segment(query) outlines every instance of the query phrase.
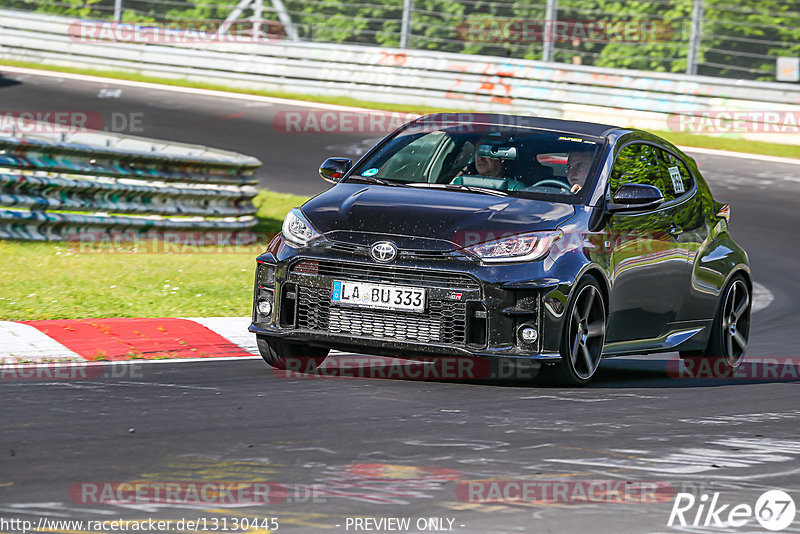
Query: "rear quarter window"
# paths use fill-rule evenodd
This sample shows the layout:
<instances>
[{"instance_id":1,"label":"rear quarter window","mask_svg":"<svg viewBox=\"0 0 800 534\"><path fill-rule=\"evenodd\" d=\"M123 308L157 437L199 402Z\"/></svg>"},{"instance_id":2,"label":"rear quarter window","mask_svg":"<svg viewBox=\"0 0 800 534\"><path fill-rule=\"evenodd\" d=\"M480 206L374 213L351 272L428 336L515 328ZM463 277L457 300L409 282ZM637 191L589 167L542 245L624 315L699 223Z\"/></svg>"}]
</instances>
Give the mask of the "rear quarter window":
<instances>
[{"instance_id":1,"label":"rear quarter window","mask_svg":"<svg viewBox=\"0 0 800 534\"><path fill-rule=\"evenodd\" d=\"M694 188L694 179L684 163L674 155L666 151L660 150L662 163L666 180L665 187L670 193L672 199L680 198L689 193ZM666 199L666 192L664 191Z\"/></svg>"}]
</instances>

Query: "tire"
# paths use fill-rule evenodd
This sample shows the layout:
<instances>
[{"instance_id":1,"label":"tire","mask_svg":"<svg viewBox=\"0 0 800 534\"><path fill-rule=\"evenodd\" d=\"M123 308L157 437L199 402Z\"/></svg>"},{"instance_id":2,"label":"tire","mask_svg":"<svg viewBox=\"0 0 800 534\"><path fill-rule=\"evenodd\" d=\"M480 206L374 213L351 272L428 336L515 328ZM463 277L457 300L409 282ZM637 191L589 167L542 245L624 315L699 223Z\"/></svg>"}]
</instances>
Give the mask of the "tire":
<instances>
[{"instance_id":1,"label":"tire","mask_svg":"<svg viewBox=\"0 0 800 534\"><path fill-rule=\"evenodd\" d=\"M680 355L689 369L706 369L712 373L714 377L724 377L732 375L741 365L744 358L749 337L750 315L752 304L752 297L750 289L743 275L737 274L732 278L723 291L715 315L708 344L704 351L681 351Z\"/></svg>"},{"instance_id":2,"label":"tire","mask_svg":"<svg viewBox=\"0 0 800 534\"><path fill-rule=\"evenodd\" d=\"M264 337L257 336L257 345L261 356L268 365L276 369L304 372L313 371L323 363L329 353L329 349L301 345Z\"/></svg>"},{"instance_id":3,"label":"tire","mask_svg":"<svg viewBox=\"0 0 800 534\"><path fill-rule=\"evenodd\" d=\"M552 385L582 386L588 383L596 372L601 361L607 322L606 309L601 288L593 276L585 276L575 287L565 313L565 319L561 337L561 360L557 365L541 367L540 378L545 384Z\"/></svg>"}]
</instances>

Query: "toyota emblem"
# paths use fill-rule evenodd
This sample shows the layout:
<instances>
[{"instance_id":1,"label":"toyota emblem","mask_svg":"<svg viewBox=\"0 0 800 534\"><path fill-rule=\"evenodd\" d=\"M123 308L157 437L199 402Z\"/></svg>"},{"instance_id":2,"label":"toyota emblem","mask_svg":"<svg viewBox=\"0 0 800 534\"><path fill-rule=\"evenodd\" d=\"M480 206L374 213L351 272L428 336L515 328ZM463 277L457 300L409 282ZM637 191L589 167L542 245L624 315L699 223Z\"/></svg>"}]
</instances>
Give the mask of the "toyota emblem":
<instances>
[{"instance_id":1,"label":"toyota emblem","mask_svg":"<svg viewBox=\"0 0 800 534\"><path fill-rule=\"evenodd\" d=\"M391 242L384 241L382 242L378 242L372 245L370 252L373 259L379 262L391 262L397 257L397 247Z\"/></svg>"}]
</instances>

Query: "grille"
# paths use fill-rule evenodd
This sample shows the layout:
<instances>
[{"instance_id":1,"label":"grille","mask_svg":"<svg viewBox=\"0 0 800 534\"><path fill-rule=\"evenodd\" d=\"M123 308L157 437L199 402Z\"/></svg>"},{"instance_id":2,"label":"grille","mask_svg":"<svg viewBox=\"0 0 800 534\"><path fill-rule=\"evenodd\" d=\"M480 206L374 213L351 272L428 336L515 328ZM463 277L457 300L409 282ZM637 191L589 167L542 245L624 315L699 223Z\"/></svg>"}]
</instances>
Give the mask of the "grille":
<instances>
[{"instance_id":1,"label":"grille","mask_svg":"<svg viewBox=\"0 0 800 534\"><path fill-rule=\"evenodd\" d=\"M355 336L423 342L432 342L463 346L466 341L466 307L465 303L430 300L427 313L418 314L335 306L330 305L331 289L300 287L298 296L297 323L298 328L335 333L344 333Z\"/></svg>"},{"instance_id":2,"label":"grille","mask_svg":"<svg viewBox=\"0 0 800 534\"><path fill-rule=\"evenodd\" d=\"M452 251L433 251L405 250L398 250L398 257L417 259L440 260L447 259L458 254ZM367 246L344 243L333 243L328 245L333 250L355 253L364 257L369 257L369 252L370 248Z\"/></svg>"},{"instance_id":3,"label":"grille","mask_svg":"<svg viewBox=\"0 0 800 534\"><path fill-rule=\"evenodd\" d=\"M303 260L292 266L291 273L308 273L316 271L316 274L333 278L351 279L363 282L388 283L400 285L416 285L426 287L434 287L465 290L476 290L481 289L479 283L468 275L448 272L411 269L392 266L383 266L375 264L361 264L323 260Z\"/></svg>"}]
</instances>

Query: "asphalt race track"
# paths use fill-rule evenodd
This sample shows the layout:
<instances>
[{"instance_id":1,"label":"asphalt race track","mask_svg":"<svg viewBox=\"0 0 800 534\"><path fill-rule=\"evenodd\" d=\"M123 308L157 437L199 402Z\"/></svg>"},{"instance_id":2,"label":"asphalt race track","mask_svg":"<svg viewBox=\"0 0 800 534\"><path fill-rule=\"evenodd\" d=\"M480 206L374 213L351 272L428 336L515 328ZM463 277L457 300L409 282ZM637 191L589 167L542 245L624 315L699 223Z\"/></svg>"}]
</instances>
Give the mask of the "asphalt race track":
<instances>
[{"instance_id":1,"label":"asphalt race track","mask_svg":"<svg viewBox=\"0 0 800 534\"><path fill-rule=\"evenodd\" d=\"M536 533L765 532L752 516L742 528L692 526L700 501L729 505L722 518L738 503L753 506L765 490L784 489L800 507L800 387L797 344L800 327L800 258L796 234L800 201L800 165L694 153L718 200L732 204L732 236L749 251L754 276L775 298L753 316L748 358L776 358L780 365L756 364L750 378L712 379L679 378L668 371L675 355L605 360L591 386L583 389L536 388L524 382L471 383L447 381L333 378L301 379L277 376L258 359L117 366L108 376L82 380L0 380L3 408L0 454L0 519L41 520L206 519L205 530L197 525L182 531L232 530L233 520L277 518L280 532L391 532ZM272 127L275 114L301 106L233 99L6 72L4 78L22 83L0 86L3 111L59 109L143 114L143 136L211 145L247 153L263 160L260 185L279 191L310 195L325 188L315 169L326 156L356 154L374 134L287 134ZM126 501L100 497L103 490L128 481L156 483L271 483L273 497L267 504L253 501L185 503L147 497ZM693 493L699 503L685 513L687 527L667 526L676 493ZM552 491L549 498L520 498L520 493L503 491L521 480ZM646 488L620 500L613 491L580 499L588 488ZM79 534L98 531L90 525L47 525L50 531ZM409 529L378 529L378 520L410 518ZM799 519L781 532L800 532ZM0 532L18 531L0 524Z\"/></svg>"},{"instance_id":2,"label":"asphalt race track","mask_svg":"<svg viewBox=\"0 0 800 534\"><path fill-rule=\"evenodd\" d=\"M306 195L312 195L324 189L325 183L320 180L316 169L329 154L348 156L366 136L353 134L287 133L273 125L276 115L286 111L307 112L307 107L279 105L265 99L258 101L235 98L223 98L100 83L90 83L49 76L34 76L5 72L0 68L6 81L23 83L0 85L2 113L27 111L32 112L49 110L72 111L98 117L108 130L124 134L206 145L236 151L257 157L263 164L258 175L262 185L278 191ZM379 139L384 133L370 136Z\"/></svg>"}]
</instances>

